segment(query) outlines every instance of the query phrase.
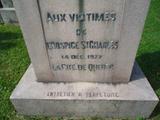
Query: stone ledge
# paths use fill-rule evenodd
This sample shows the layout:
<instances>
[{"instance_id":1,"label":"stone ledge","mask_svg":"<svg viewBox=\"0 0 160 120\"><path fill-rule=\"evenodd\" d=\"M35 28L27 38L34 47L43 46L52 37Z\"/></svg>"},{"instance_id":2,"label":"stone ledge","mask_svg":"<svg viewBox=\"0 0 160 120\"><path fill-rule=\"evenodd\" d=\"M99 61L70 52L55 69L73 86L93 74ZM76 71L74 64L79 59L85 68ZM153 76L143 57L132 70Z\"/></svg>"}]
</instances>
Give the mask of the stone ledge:
<instances>
[{"instance_id":1,"label":"stone ledge","mask_svg":"<svg viewBox=\"0 0 160 120\"><path fill-rule=\"evenodd\" d=\"M10 98L18 113L26 115L33 115L56 116L73 116L77 117L96 116L118 118L135 118L139 116L143 117L148 118L154 109L157 104L159 100L143 73L137 64L135 64L133 70L132 76L130 82L126 84L116 84L94 83L82 82L60 83L47 83L37 82L35 74L32 65L28 69L15 89L12 94Z\"/></svg>"},{"instance_id":2,"label":"stone ledge","mask_svg":"<svg viewBox=\"0 0 160 120\"><path fill-rule=\"evenodd\" d=\"M17 24L18 22L18 20L16 14L15 8L0 8L0 14L2 18L4 23L8 23Z\"/></svg>"}]
</instances>

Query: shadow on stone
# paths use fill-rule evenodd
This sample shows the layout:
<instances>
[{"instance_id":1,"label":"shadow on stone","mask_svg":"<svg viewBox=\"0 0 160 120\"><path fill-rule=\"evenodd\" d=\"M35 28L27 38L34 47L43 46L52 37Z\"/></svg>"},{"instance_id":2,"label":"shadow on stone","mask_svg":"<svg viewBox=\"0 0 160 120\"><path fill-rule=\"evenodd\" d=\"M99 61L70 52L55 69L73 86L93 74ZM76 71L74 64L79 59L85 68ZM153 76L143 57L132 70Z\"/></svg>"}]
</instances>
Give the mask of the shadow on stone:
<instances>
[{"instance_id":1,"label":"shadow on stone","mask_svg":"<svg viewBox=\"0 0 160 120\"><path fill-rule=\"evenodd\" d=\"M160 102L159 102L152 114L151 117L152 118L158 116L160 113Z\"/></svg>"},{"instance_id":2,"label":"shadow on stone","mask_svg":"<svg viewBox=\"0 0 160 120\"><path fill-rule=\"evenodd\" d=\"M1 1L0 2L0 8L2 8L3 7Z\"/></svg>"},{"instance_id":3,"label":"shadow on stone","mask_svg":"<svg viewBox=\"0 0 160 120\"><path fill-rule=\"evenodd\" d=\"M131 82L137 80L144 79L145 77L144 73L141 71L141 69L137 63L138 62L135 62L133 68L131 76Z\"/></svg>"}]
</instances>

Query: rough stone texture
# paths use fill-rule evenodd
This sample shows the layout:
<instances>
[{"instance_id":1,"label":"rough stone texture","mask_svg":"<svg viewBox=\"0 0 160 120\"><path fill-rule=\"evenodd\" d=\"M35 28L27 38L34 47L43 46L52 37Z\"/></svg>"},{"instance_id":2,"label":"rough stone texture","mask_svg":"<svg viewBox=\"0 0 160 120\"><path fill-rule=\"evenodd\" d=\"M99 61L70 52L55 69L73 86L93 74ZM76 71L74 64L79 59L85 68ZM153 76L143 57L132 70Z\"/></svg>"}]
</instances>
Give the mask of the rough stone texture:
<instances>
[{"instance_id":1,"label":"rough stone texture","mask_svg":"<svg viewBox=\"0 0 160 120\"><path fill-rule=\"evenodd\" d=\"M133 71L132 75L131 82L124 84L110 84L94 83L84 82L62 83L47 83L37 82L35 74L32 66L30 66L22 78L22 79L12 94L10 98L18 113L28 115L35 115L58 116L73 116L77 117L94 116L108 117L121 118L134 118L138 116L142 116L143 117L148 118L152 112L159 101L148 81L138 66L139 65L135 65Z\"/></svg>"},{"instance_id":2,"label":"rough stone texture","mask_svg":"<svg viewBox=\"0 0 160 120\"><path fill-rule=\"evenodd\" d=\"M18 20L16 15L15 8L1 8L0 11L0 13L4 23L18 23Z\"/></svg>"}]
</instances>

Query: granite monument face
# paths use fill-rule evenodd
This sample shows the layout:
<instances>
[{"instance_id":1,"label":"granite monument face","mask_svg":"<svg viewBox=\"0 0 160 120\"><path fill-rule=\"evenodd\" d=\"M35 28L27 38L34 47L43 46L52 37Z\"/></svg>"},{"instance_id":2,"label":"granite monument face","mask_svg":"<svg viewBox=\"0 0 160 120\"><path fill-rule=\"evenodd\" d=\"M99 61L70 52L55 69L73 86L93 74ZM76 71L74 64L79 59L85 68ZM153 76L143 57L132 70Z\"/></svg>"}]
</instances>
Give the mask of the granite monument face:
<instances>
[{"instance_id":1,"label":"granite monument face","mask_svg":"<svg viewBox=\"0 0 160 120\"><path fill-rule=\"evenodd\" d=\"M32 64L28 69L20 82L12 94L11 100L18 112L23 114L32 115L68 116L97 116L121 118L135 118L136 116L149 117L158 102L158 99L146 78L138 66L135 62L136 53L140 40L150 1L148 0L13 0L26 43Z\"/></svg>"}]
</instances>

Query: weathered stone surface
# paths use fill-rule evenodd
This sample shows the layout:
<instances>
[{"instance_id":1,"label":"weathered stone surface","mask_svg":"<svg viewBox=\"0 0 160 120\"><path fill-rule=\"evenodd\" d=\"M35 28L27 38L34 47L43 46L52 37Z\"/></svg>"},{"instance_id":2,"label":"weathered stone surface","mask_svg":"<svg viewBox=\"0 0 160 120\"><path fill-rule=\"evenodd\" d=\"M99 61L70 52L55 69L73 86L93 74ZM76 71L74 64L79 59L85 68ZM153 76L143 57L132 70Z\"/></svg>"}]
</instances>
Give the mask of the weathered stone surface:
<instances>
[{"instance_id":1,"label":"weathered stone surface","mask_svg":"<svg viewBox=\"0 0 160 120\"><path fill-rule=\"evenodd\" d=\"M3 23L3 20L1 14L0 15L0 23Z\"/></svg>"},{"instance_id":2,"label":"weathered stone surface","mask_svg":"<svg viewBox=\"0 0 160 120\"><path fill-rule=\"evenodd\" d=\"M18 20L16 15L15 8L1 8L0 11L0 13L4 23L18 23Z\"/></svg>"},{"instance_id":3,"label":"weathered stone surface","mask_svg":"<svg viewBox=\"0 0 160 120\"><path fill-rule=\"evenodd\" d=\"M35 73L39 81L46 81L46 82L55 80L52 78L54 78L51 72L51 70L49 66L48 57L46 50L45 40L44 36L43 31L41 20L38 6L36 0L13 0L14 5L16 9L17 17L18 15L20 25L22 29L24 38L26 43L29 54L30 57L35 71Z\"/></svg>"},{"instance_id":4,"label":"weathered stone surface","mask_svg":"<svg viewBox=\"0 0 160 120\"><path fill-rule=\"evenodd\" d=\"M158 103L158 99L145 76L137 65L135 65L132 73L131 82L124 84L114 84L92 83L87 82L59 83L47 83L37 82L35 74L32 66L30 66L15 89L10 98L18 113L28 115L36 115L57 116L76 116L74 117L91 116L111 117L118 118L135 118L139 116L145 117L149 117L152 112L157 104Z\"/></svg>"},{"instance_id":5,"label":"weathered stone surface","mask_svg":"<svg viewBox=\"0 0 160 120\"><path fill-rule=\"evenodd\" d=\"M84 0L44 0L14 0L14 4L17 12L29 53L35 72L38 81L49 82L47 81L66 82L87 82L99 82L120 83L129 81L132 69L140 39L148 9L150 0ZM47 17L48 13L55 14L65 14L67 15L75 13L81 14L82 13L104 13L106 12L112 12L116 13L116 20L110 21L82 21L84 22L70 21L57 22L55 21L49 23ZM113 50L109 49L94 49L90 48L84 49L49 49L47 46L49 42L80 42L82 41L92 41L97 42L107 41L112 42L118 41L118 48ZM113 65L112 69L99 70L99 68L94 71L88 69L90 64L94 66L102 65L102 69L106 65ZM77 36L76 31L77 29L86 30L86 34L84 35ZM103 57L99 58L93 59L88 58L88 55L99 55ZM85 58L75 59L71 58L72 55L81 55ZM61 68L62 64L66 65L68 69L64 69L58 70L54 68ZM81 67L85 67L81 70L77 69L79 64ZM68 59L64 58L64 56L68 56Z\"/></svg>"},{"instance_id":6,"label":"weathered stone surface","mask_svg":"<svg viewBox=\"0 0 160 120\"><path fill-rule=\"evenodd\" d=\"M1 0L1 2L3 6L3 8L12 8L13 7L13 3L12 0Z\"/></svg>"}]
</instances>

